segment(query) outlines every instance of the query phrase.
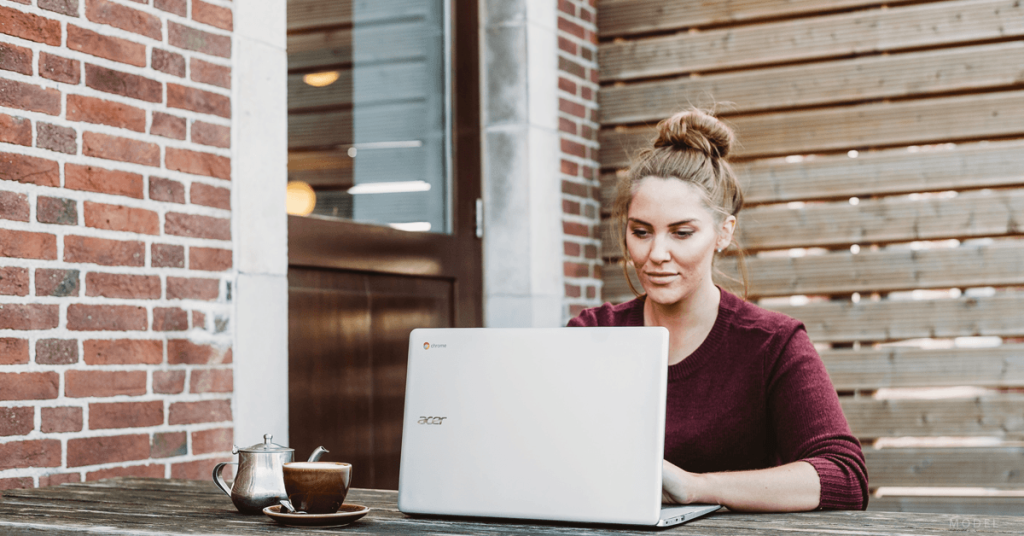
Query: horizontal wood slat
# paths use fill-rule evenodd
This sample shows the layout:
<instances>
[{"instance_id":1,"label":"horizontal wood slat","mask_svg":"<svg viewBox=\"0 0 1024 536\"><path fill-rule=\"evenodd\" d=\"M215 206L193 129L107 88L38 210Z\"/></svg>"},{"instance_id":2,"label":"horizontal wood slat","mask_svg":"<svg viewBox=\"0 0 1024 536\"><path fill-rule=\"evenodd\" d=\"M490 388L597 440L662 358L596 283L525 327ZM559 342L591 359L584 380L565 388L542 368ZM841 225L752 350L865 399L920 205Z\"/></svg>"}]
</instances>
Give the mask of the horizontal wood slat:
<instances>
[{"instance_id":1,"label":"horizontal wood slat","mask_svg":"<svg viewBox=\"0 0 1024 536\"><path fill-rule=\"evenodd\" d=\"M974 496L888 496L874 497L869 500L868 511L887 512L905 512L934 513L954 516L948 522L952 530L968 531L969 527L978 530L995 529L998 522L991 520L957 519L956 515L1003 515L1020 516L1024 515L1024 497ZM987 522L990 527L984 527Z\"/></svg>"},{"instance_id":2,"label":"horizontal wood slat","mask_svg":"<svg viewBox=\"0 0 1024 536\"><path fill-rule=\"evenodd\" d=\"M965 487L978 486L990 488L1024 488L1024 447L998 447L994 448L865 448L864 453L867 464L870 486L876 488L885 486L906 487L936 486L941 487Z\"/></svg>"},{"instance_id":3,"label":"horizontal wood slat","mask_svg":"<svg viewBox=\"0 0 1024 536\"><path fill-rule=\"evenodd\" d=\"M1011 242L980 246L924 250L894 249L856 253L836 253L798 257L747 257L747 262L750 298L791 295L827 295L933 288L1024 285L1024 243ZM604 269L604 296L609 299L631 296L620 269L611 264ZM718 266L725 274L737 274L735 259L727 257L719 261ZM606 255L619 253L617 249L604 251Z\"/></svg>"},{"instance_id":4,"label":"horizontal wood slat","mask_svg":"<svg viewBox=\"0 0 1024 536\"><path fill-rule=\"evenodd\" d=\"M289 114L288 145L289 149L329 147L351 145L353 141L353 112L349 110L335 112L312 114Z\"/></svg>"},{"instance_id":5,"label":"horizontal wood slat","mask_svg":"<svg viewBox=\"0 0 1024 536\"><path fill-rule=\"evenodd\" d=\"M865 54L919 47L946 45L990 39L999 39L1024 35L1024 7L1016 0L961 0L873 10L708 31L602 44L598 49L601 81L610 81L667 76L677 74Z\"/></svg>"},{"instance_id":6,"label":"horizontal wood slat","mask_svg":"<svg viewBox=\"0 0 1024 536\"><path fill-rule=\"evenodd\" d=\"M287 36L288 69L292 71L299 70L310 70L320 67L342 65L353 63L380 63L392 61L419 60L425 58L424 43L424 34L425 30L423 21L413 21L377 26L335 29L292 35Z\"/></svg>"},{"instance_id":7,"label":"horizontal wood slat","mask_svg":"<svg viewBox=\"0 0 1024 536\"><path fill-rule=\"evenodd\" d=\"M855 205L845 202L806 205L797 209L790 209L780 205L756 207L740 213L738 229L740 243L749 251L806 247L832 247L874 243L878 244L919 240L960 239L1021 234L1024 229L1024 190L965 193L953 198L865 200Z\"/></svg>"},{"instance_id":8,"label":"horizontal wood slat","mask_svg":"<svg viewBox=\"0 0 1024 536\"><path fill-rule=\"evenodd\" d=\"M996 187L1024 186L1024 141L970 143L958 144L951 149L911 152L904 148L861 152L858 158L852 159L845 155L820 156L791 163L779 158L734 163L733 167L743 187L745 202L748 206L756 204L827 199L847 199L854 196L862 197L909 193ZM618 177L614 172L601 173L602 207L606 210L611 206Z\"/></svg>"},{"instance_id":9,"label":"horizontal wood slat","mask_svg":"<svg viewBox=\"0 0 1024 536\"><path fill-rule=\"evenodd\" d=\"M353 0L287 0L287 28L289 32L300 31L323 27L351 25L355 23L368 23L423 15L430 5L423 0L377 0L358 2L353 7Z\"/></svg>"},{"instance_id":10,"label":"horizontal wood slat","mask_svg":"<svg viewBox=\"0 0 1024 536\"><path fill-rule=\"evenodd\" d=\"M829 350L821 352L822 359L837 390L844 391L863 389L954 386L1003 387L1024 387L1024 345L1009 344L993 348L980 348L924 349L900 347L859 350Z\"/></svg>"},{"instance_id":11,"label":"horizontal wood slat","mask_svg":"<svg viewBox=\"0 0 1024 536\"><path fill-rule=\"evenodd\" d=\"M812 14L823 11L872 7L882 4L897 5L900 1L883 2L878 0L732 0L727 2L686 0L601 0L597 5L598 25L601 38L615 37L756 20L760 19Z\"/></svg>"},{"instance_id":12,"label":"horizontal wood slat","mask_svg":"<svg viewBox=\"0 0 1024 536\"><path fill-rule=\"evenodd\" d=\"M294 152L288 154L288 177L290 181L300 181L305 182L317 189L339 189L351 187L353 183L353 159L349 157L346 151L328 151Z\"/></svg>"},{"instance_id":13,"label":"horizontal wood slat","mask_svg":"<svg viewBox=\"0 0 1024 536\"><path fill-rule=\"evenodd\" d=\"M602 87L599 93L602 126L645 122L654 123L692 105L708 105L713 102L723 103L722 111L735 114L880 99L1005 87L1024 84L1024 41L980 46L859 58L777 68L726 73L699 77L683 77L670 80Z\"/></svg>"},{"instance_id":14,"label":"horizontal wood slat","mask_svg":"<svg viewBox=\"0 0 1024 536\"><path fill-rule=\"evenodd\" d=\"M974 398L923 400L877 400L866 398L841 398L840 402L853 434L860 439L887 437L928 436L987 436L1014 439L1024 438L1024 394L1001 394Z\"/></svg>"},{"instance_id":15,"label":"horizontal wood slat","mask_svg":"<svg viewBox=\"0 0 1024 536\"><path fill-rule=\"evenodd\" d=\"M739 142L733 153L737 158L795 155L897 145L915 145L973 139L982 139L1024 135L1024 90L984 94L906 101L875 103L831 108L731 117L726 120L734 127ZM656 137L654 127L603 129L600 134L602 168L627 166L629 157Z\"/></svg>"}]
</instances>

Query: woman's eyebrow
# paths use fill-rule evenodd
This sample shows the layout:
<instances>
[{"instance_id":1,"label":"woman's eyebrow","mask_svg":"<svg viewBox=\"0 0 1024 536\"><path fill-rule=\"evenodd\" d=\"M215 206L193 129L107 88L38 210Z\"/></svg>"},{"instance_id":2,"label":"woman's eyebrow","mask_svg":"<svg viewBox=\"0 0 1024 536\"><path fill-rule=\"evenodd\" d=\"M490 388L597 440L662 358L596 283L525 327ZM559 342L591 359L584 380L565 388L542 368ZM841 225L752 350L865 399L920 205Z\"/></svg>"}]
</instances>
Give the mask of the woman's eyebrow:
<instances>
[{"instance_id":1,"label":"woman's eyebrow","mask_svg":"<svg viewBox=\"0 0 1024 536\"><path fill-rule=\"evenodd\" d=\"M696 217L684 220L674 222L668 225L668 227L674 227L689 224L697 221ZM628 220L635 223L651 227L653 227L653 225L649 223L642 220L636 218L630 217Z\"/></svg>"}]
</instances>

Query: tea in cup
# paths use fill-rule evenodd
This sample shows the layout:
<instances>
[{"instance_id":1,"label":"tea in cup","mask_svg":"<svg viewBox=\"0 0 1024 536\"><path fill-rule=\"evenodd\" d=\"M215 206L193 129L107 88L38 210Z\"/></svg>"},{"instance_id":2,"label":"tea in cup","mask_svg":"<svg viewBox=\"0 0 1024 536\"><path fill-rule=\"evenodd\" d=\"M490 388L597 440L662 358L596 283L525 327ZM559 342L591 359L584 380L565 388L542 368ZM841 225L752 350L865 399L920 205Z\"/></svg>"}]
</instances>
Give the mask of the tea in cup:
<instances>
[{"instance_id":1,"label":"tea in cup","mask_svg":"<svg viewBox=\"0 0 1024 536\"><path fill-rule=\"evenodd\" d=\"M283 473L285 488L289 501L296 510L312 514L331 514L337 512L347 495L350 486L351 472L351 464L339 462L291 462L283 464Z\"/></svg>"}]
</instances>

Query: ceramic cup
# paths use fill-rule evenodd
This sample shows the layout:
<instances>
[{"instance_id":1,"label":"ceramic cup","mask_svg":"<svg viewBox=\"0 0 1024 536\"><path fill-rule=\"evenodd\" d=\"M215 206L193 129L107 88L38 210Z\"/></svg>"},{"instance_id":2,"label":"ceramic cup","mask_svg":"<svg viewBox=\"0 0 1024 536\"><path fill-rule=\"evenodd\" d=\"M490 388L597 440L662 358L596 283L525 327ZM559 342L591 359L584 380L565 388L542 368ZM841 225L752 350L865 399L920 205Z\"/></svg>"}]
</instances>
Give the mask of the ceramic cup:
<instances>
[{"instance_id":1,"label":"ceramic cup","mask_svg":"<svg viewBox=\"0 0 1024 536\"><path fill-rule=\"evenodd\" d=\"M329 514L337 512L349 491L352 464L337 462L291 462L283 465L283 474L286 493L294 508L312 514Z\"/></svg>"}]
</instances>

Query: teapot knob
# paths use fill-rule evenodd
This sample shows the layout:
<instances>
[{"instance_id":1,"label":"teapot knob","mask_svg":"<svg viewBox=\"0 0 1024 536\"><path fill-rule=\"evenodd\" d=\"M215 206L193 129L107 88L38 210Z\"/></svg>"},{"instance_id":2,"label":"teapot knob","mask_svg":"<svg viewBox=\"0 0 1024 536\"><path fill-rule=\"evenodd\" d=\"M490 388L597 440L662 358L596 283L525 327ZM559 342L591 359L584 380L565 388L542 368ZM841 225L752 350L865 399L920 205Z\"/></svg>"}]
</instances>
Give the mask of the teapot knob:
<instances>
[{"instance_id":1,"label":"teapot knob","mask_svg":"<svg viewBox=\"0 0 1024 536\"><path fill-rule=\"evenodd\" d=\"M273 435L271 434L265 434L264 437L264 444L269 446L272 442Z\"/></svg>"}]
</instances>

